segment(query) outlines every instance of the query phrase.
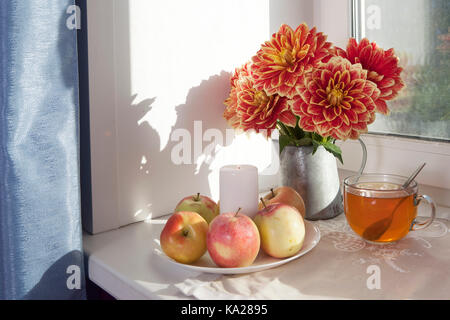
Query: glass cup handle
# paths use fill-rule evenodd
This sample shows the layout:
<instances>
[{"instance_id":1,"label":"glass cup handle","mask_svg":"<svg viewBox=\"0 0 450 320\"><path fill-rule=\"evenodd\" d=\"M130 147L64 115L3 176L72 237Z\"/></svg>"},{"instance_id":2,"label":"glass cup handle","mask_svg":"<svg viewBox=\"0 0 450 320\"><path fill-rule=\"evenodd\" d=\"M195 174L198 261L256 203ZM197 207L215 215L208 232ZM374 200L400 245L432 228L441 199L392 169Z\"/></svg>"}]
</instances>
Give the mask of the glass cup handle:
<instances>
[{"instance_id":1,"label":"glass cup handle","mask_svg":"<svg viewBox=\"0 0 450 320\"><path fill-rule=\"evenodd\" d=\"M431 215L429 219L425 221L420 223L416 221L416 219L412 222L411 229L409 230L414 231L423 229L427 227L434 221L436 213L436 206L432 198L426 195L417 195L414 200L414 206L418 206L421 200L425 200L431 207Z\"/></svg>"}]
</instances>

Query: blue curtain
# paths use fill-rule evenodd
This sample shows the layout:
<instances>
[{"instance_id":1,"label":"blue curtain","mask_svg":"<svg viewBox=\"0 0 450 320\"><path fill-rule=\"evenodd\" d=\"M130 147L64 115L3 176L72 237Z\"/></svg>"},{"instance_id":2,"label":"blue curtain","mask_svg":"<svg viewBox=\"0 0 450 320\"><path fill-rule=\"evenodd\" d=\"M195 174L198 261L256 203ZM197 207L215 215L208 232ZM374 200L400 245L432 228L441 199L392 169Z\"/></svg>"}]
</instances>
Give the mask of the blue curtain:
<instances>
[{"instance_id":1,"label":"blue curtain","mask_svg":"<svg viewBox=\"0 0 450 320\"><path fill-rule=\"evenodd\" d=\"M68 0L0 0L0 299L85 299L85 290L80 213L78 118L78 77L76 29L69 29L66 22L71 18L66 10L75 2Z\"/></svg>"}]
</instances>

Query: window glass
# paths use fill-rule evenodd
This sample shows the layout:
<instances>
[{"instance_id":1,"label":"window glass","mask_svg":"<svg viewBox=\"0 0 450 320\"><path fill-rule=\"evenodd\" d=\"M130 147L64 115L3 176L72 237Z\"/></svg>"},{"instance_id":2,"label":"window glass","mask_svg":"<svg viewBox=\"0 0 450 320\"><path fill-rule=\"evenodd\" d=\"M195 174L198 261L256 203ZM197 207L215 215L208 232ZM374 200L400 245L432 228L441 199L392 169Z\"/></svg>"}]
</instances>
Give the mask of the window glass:
<instances>
[{"instance_id":1,"label":"window glass","mask_svg":"<svg viewBox=\"0 0 450 320\"><path fill-rule=\"evenodd\" d=\"M356 12L355 31L359 38L367 37L370 41L374 41L381 47L385 49L394 48L403 68L402 77L406 85L397 98L388 102L391 112L389 116L377 115L377 120L370 126L369 130L374 133L398 134L417 137L450 140L450 62L449 58L450 50L450 0L360 0L354 8Z\"/></svg>"}]
</instances>

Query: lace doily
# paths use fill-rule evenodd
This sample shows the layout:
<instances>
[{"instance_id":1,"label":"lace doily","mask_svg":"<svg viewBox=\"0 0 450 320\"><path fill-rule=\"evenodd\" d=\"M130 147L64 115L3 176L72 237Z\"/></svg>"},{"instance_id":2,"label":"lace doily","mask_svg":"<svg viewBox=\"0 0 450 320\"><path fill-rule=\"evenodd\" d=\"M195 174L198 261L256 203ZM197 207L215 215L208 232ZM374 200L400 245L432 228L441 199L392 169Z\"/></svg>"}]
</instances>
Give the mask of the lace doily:
<instances>
[{"instance_id":1,"label":"lace doily","mask_svg":"<svg viewBox=\"0 0 450 320\"><path fill-rule=\"evenodd\" d=\"M373 244L365 241L351 229L346 220L344 213L335 219L318 221L314 222L320 229L322 236L322 241L331 243L336 250L349 253L359 252L354 259L353 264L377 264L384 261L390 267L399 272L405 273L409 272L407 265L401 263L402 257L415 257L419 258L424 256L426 250L432 248L432 244L426 239L443 237L449 232L446 224L440 221L435 221L427 228L422 230L409 232L407 236L400 240L394 243L384 244Z\"/></svg>"}]
</instances>

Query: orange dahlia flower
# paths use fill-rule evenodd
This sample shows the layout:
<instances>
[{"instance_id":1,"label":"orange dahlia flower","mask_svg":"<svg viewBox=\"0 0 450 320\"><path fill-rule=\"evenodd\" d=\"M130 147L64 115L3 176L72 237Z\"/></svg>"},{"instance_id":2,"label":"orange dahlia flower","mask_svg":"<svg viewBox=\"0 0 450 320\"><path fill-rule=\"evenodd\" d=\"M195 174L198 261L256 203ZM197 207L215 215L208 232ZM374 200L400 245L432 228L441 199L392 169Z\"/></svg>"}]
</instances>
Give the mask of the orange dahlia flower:
<instances>
[{"instance_id":1,"label":"orange dahlia flower","mask_svg":"<svg viewBox=\"0 0 450 320\"><path fill-rule=\"evenodd\" d=\"M230 95L225 101L226 108L224 113L224 117L233 128L240 129L244 131L255 130L256 132L265 131L268 137L276 127L277 119L290 126L295 126L296 122L296 118L291 111L288 102L287 98L276 95L267 95L264 91L255 89L252 75L249 68L249 64L245 64L241 69L237 69L231 79L231 90Z\"/></svg>"},{"instance_id":2,"label":"orange dahlia flower","mask_svg":"<svg viewBox=\"0 0 450 320\"><path fill-rule=\"evenodd\" d=\"M376 103L376 111L388 115L389 111L386 101L394 99L400 90L405 86L400 75L403 69L398 66L398 58L394 53L392 48L386 51L377 46L375 42L370 43L368 39L364 38L359 43L353 38L351 38L345 51L339 48L334 48L336 54L347 59L352 63L360 63L364 69L368 71L367 78L375 83L380 91L380 96Z\"/></svg>"},{"instance_id":3,"label":"orange dahlia flower","mask_svg":"<svg viewBox=\"0 0 450 320\"><path fill-rule=\"evenodd\" d=\"M361 133L367 132L367 125L375 120L376 101L381 93L375 83L367 79L367 71L359 64L351 64L348 60L341 57L334 57L325 64L306 74L303 81L296 88L298 95L290 101L293 113L300 117L299 125L303 130L317 133L325 137L331 137L344 140L348 138L357 139Z\"/></svg>"},{"instance_id":4,"label":"orange dahlia flower","mask_svg":"<svg viewBox=\"0 0 450 320\"><path fill-rule=\"evenodd\" d=\"M227 121L230 126L234 128L240 128L240 119L237 113L237 108L238 102L237 91L236 87L239 79L250 76L250 71L249 69L250 63L248 62L240 68L236 68L234 73L230 79L231 89L229 97L224 102L227 107L224 112L223 116Z\"/></svg>"},{"instance_id":5,"label":"orange dahlia flower","mask_svg":"<svg viewBox=\"0 0 450 320\"><path fill-rule=\"evenodd\" d=\"M329 59L330 55L329 50L331 43L325 41L327 37L320 32L316 33L316 28L309 30L306 24L302 23L295 31L287 25L282 25L277 33L273 34L271 40L264 43L261 48L252 59L253 64L252 69L256 89L263 90L269 95L277 94L283 97L292 98L295 94L295 87L297 83L303 76L305 72L309 71L320 63Z\"/></svg>"}]
</instances>

